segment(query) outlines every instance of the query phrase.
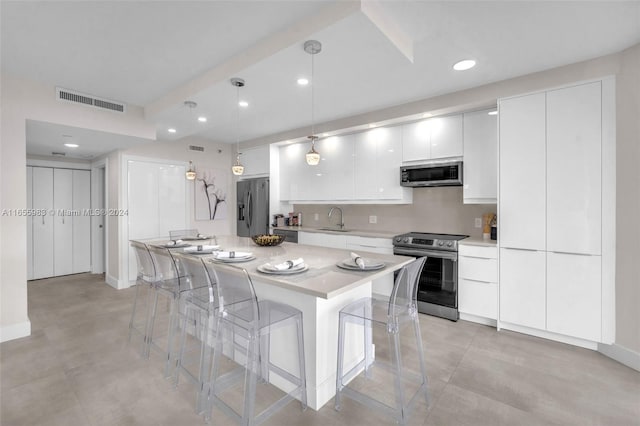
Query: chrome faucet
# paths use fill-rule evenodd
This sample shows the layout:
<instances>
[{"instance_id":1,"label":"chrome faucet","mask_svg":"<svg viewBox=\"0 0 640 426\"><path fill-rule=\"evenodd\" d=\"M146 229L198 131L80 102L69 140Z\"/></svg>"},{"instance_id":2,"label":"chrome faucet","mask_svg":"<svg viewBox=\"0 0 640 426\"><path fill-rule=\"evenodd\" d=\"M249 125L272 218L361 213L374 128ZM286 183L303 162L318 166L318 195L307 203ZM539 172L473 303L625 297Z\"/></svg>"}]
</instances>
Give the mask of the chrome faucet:
<instances>
[{"instance_id":1,"label":"chrome faucet","mask_svg":"<svg viewBox=\"0 0 640 426\"><path fill-rule=\"evenodd\" d=\"M328 217L331 218L333 212L336 208L340 213L340 221L338 224L338 225L342 230L344 227L343 216L343 212L341 208L336 206L335 206L331 208L328 213Z\"/></svg>"}]
</instances>

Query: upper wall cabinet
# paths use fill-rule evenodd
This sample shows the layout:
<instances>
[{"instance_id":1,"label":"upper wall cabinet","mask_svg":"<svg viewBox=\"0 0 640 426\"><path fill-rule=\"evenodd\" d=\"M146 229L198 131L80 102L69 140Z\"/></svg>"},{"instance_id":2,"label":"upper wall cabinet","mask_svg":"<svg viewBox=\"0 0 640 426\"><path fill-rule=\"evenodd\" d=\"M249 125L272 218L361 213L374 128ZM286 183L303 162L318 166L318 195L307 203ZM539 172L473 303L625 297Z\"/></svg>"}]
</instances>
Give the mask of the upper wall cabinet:
<instances>
[{"instance_id":1,"label":"upper wall cabinet","mask_svg":"<svg viewBox=\"0 0 640 426\"><path fill-rule=\"evenodd\" d=\"M403 153L402 158L403 162L419 161L453 157L461 157L463 154L463 119L462 115L452 115L454 116L439 117L408 124L402 126Z\"/></svg>"},{"instance_id":2,"label":"upper wall cabinet","mask_svg":"<svg viewBox=\"0 0 640 426\"><path fill-rule=\"evenodd\" d=\"M240 159L245 168L243 177L268 176L270 168L270 151L268 145L258 147L244 150L242 150Z\"/></svg>"},{"instance_id":3,"label":"upper wall cabinet","mask_svg":"<svg viewBox=\"0 0 640 426\"><path fill-rule=\"evenodd\" d=\"M488 114L496 109L492 109L473 112L464 114L464 138L463 177L464 181L463 190L463 200L465 204L492 204L497 203L497 114L490 115Z\"/></svg>"}]
</instances>

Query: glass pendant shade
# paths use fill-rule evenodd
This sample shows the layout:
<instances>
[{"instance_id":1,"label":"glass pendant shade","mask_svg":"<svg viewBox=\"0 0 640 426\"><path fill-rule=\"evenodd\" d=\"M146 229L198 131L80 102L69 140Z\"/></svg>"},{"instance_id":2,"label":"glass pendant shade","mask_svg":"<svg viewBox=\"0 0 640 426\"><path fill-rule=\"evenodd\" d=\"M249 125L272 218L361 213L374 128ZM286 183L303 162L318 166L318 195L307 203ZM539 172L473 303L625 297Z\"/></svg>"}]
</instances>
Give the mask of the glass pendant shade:
<instances>
[{"instance_id":1,"label":"glass pendant shade","mask_svg":"<svg viewBox=\"0 0 640 426\"><path fill-rule=\"evenodd\" d=\"M312 144L311 147L310 151L306 154L306 161L308 165L318 165L320 160L320 155L315 149L315 140L318 138L315 136L310 136L307 138L311 139Z\"/></svg>"},{"instance_id":2,"label":"glass pendant shade","mask_svg":"<svg viewBox=\"0 0 640 426\"><path fill-rule=\"evenodd\" d=\"M242 175L244 172L244 167L240 162L240 157L238 154L236 161L236 162L232 167L232 171L234 175Z\"/></svg>"},{"instance_id":3,"label":"glass pendant shade","mask_svg":"<svg viewBox=\"0 0 640 426\"><path fill-rule=\"evenodd\" d=\"M189 163L189 169L185 172L186 179L191 180L195 180L196 178L196 172L191 161Z\"/></svg>"}]
</instances>

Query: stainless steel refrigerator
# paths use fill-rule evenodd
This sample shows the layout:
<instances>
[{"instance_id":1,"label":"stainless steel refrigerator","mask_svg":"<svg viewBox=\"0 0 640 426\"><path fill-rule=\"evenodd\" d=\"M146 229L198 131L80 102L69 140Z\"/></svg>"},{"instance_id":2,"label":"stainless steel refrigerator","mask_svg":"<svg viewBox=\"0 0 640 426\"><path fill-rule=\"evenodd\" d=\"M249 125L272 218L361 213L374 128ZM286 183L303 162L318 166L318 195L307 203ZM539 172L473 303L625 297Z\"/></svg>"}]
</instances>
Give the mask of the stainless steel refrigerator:
<instances>
[{"instance_id":1,"label":"stainless steel refrigerator","mask_svg":"<svg viewBox=\"0 0 640 426\"><path fill-rule=\"evenodd\" d=\"M269 220L269 178L245 179L237 182L237 235L247 237L259 234L268 234Z\"/></svg>"}]
</instances>

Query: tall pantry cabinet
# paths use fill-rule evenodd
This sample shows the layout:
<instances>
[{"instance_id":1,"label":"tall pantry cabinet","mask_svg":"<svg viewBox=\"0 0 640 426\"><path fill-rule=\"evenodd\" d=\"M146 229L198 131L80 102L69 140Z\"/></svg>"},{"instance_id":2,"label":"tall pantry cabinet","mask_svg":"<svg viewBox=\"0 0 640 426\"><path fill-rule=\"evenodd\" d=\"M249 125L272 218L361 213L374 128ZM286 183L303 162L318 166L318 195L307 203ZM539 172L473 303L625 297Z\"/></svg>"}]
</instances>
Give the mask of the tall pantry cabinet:
<instances>
[{"instance_id":1,"label":"tall pantry cabinet","mask_svg":"<svg viewBox=\"0 0 640 426\"><path fill-rule=\"evenodd\" d=\"M27 194L28 206L39 214L28 218L28 233L27 237L28 255L28 279L37 279L91 271L91 250L90 217L87 212L90 207L90 171L58 168L27 166Z\"/></svg>"},{"instance_id":2,"label":"tall pantry cabinet","mask_svg":"<svg viewBox=\"0 0 640 426\"><path fill-rule=\"evenodd\" d=\"M499 171L500 320L507 329L510 324L593 342L612 343L614 338L614 319L615 188L615 120L613 79L603 79L542 92L502 99L499 103Z\"/></svg>"}]
</instances>

